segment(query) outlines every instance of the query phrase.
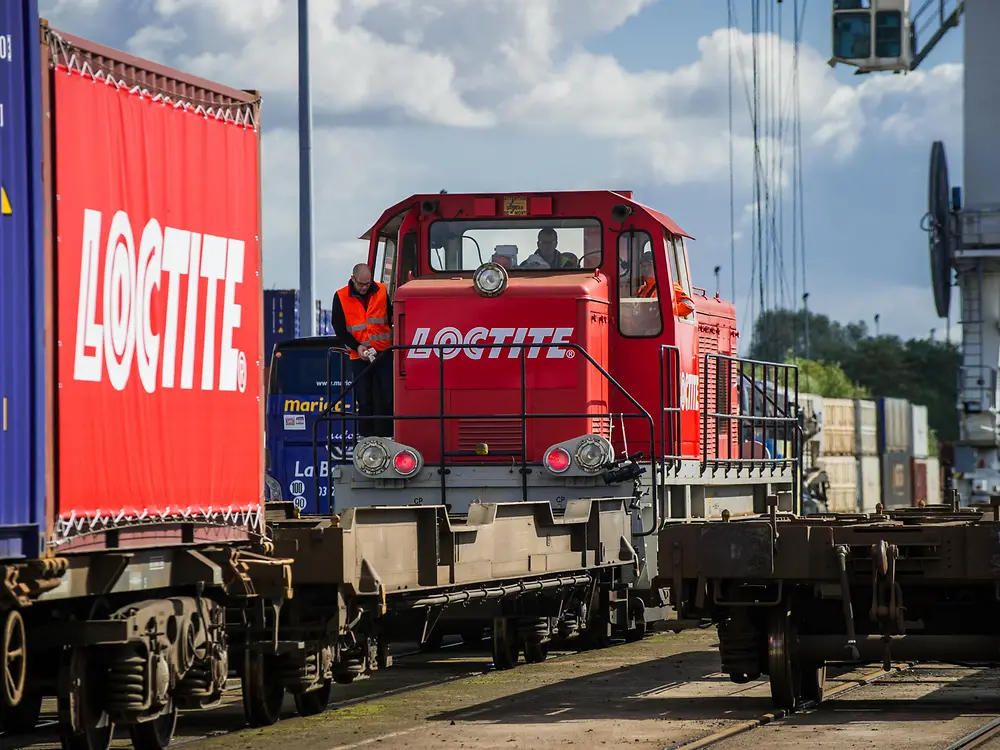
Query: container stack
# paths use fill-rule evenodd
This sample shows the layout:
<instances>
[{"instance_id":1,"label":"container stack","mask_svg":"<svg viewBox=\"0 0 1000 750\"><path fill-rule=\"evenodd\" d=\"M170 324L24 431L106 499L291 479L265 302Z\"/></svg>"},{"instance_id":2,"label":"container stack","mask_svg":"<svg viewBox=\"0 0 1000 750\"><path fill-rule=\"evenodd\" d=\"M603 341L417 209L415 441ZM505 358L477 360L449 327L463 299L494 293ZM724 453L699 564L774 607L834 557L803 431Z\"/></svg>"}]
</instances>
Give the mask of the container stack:
<instances>
[{"instance_id":1,"label":"container stack","mask_svg":"<svg viewBox=\"0 0 1000 750\"><path fill-rule=\"evenodd\" d=\"M878 411L875 401L864 399L854 399L855 419L855 454L858 466L858 483L859 511L865 513L874 513L877 504L882 501L882 483L878 436Z\"/></svg>"},{"instance_id":2,"label":"container stack","mask_svg":"<svg viewBox=\"0 0 1000 750\"><path fill-rule=\"evenodd\" d=\"M300 336L299 296L298 289L288 290L264 290L264 322L265 326L264 341L264 353L265 367L269 366L274 346L279 343Z\"/></svg>"},{"instance_id":3,"label":"container stack","mask_svg":"<svg viewBox=\"0 0 1000 750\"><path fill-rule=\"evenodd\" d=\"M878 419L878 444L881 466L883 504L887 509L913 505L912 459L914 449L913 442L913 425L911 404L905 399L899 398L883 397L876 400ZM923 449L926 456L926 443ZM923 433L926 437L926 426Z\"/></svg>"},{"instance_id":4,"label":"container stack","mask_svg":"<svg viewBox=\"0 0 1000 750\"><path fill-rule=\"evenodd\" d=\"M819 457L816 465L826 472L829 482L829 488L827 492L827 509L831 512L853 513L858 510L858 486L857 461L855 455L855 407L852 399L838 398L822 398L822 428L819 439Z\"/></svg>"},{"instance_id":5,"label":"container stack","mask_svg":"<svg viewBox=\"0 0 1000 750\"><path fill-rule=\"evenodd\" d=\"M940 466L938 458L930 456L928 413L926 406L913 404L911 408L911 435L912 451L911 478L913 489L912 502L914 506L923 503L937 504L944 502L941 493Z\"/></svg>"},{"instance_id":6,"label":"container stack","mask_svg":"<svg viewBox=\"0 0 1000 750\"><path fill-rule=\"evenodd\" d=\"M318 308L317 315L317 330L316 332L318 336L333 336L334 334L331 320L332 311L326 309Z\"/></svg>"}]
</instances>

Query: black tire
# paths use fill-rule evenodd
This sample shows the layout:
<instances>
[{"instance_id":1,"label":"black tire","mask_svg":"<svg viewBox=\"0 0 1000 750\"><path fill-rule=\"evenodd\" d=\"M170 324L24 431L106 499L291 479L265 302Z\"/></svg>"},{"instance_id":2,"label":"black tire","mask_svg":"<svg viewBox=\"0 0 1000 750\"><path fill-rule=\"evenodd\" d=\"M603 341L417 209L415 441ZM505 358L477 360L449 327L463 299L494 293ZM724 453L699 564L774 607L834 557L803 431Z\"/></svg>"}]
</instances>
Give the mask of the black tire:
<instances>
[{"instance_id":1,"label":"black tire","mask_svg":"<svg viewBox=\"0 0 1000 750\"><path fill-rule=\"evenodd\" d=\"M62 750L109 750L115 732L115 724L107 719L102 710L95 703L102 677L95 669L84 648L73 648L64 652L60 668L58 697L59 731ZM75 710L78 724L83 729L78 733L73 731L69 720L71 710ZM79 683L75 705L69 702L68 697L73 685Z\"/></svg>"},{"instance_id":2,"label":"black tire","mask_svg":"<svg viewBox=\"0 0 1000 750\"><path fill-rule=\"evenodd\" d=\"M498 671L514 668L518 662L520 650L513 621L508 618L494 618L491 637L494 666Z\"/></svg>"},{"instance_id":3,"label":"black tire","mask_svg":"<svg viewBox=\"0 0 1000 750\"><path fill-rule=\"evenodd\" d=\"M256 654L248 650L244 654L244 664L241 678L243 703L246 720L251 727L271 726L279 720L285 689L278 677L275 657L262 654Z\"/></svg>"},{"instance_id":4,"label":"black tire","mask_svg":"<svg viewBox=\"0 0 1000 750\"><path fill-rule=\"evenodd\" d=\"M173 739L176 727L178 712L176 706L172 705L168 712L151 721L133 724L130 729L131 740L135 750L166 750L169 746Z\"/></svg>"},{"instance_id":5,"label":"black tire","mask_svg":"<svg viewBox=\"0 0 1000 750\"><path fill-rule=\"evenodd\" d=\"M804 663L801 668L801 682L800 693L802 701L813 701L817 703L821 703L825 695L826 669L825 663Z\"/></svg>"},{"instance_id":6,"label":"black tire","mask_svg":"<svg viewBox=\"0 0 1000 750\"><path fill-rule=\"evenodd\" d=\"M524 646L524 654L526 663L541 663L546 660L549 650L549 643L528 643L526 642Z\"/></svg>"},{"instance_id":7,"label":"black tire","mask_svg":"<svg viewBox=\"0 0 1000 750\"><path fill-rule=\"evenodd\" d=\"M333 682L327 679L319 688L306 693L298 693L294 695L296 710L300 716L312 716L323 712L329 704Z\"/></svg>"}]
</instances>

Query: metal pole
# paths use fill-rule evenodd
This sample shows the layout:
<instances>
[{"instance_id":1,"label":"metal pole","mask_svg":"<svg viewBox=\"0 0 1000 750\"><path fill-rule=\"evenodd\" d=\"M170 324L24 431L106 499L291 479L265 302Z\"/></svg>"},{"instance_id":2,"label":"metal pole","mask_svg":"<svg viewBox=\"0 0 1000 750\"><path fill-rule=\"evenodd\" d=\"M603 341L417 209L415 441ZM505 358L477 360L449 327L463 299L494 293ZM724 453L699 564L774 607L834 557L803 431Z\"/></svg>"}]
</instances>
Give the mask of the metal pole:
<instances>
[{"instance_id":1,"label":"metal pole","mask_svg":"<svg viewBox=\"0 0 1000 750\"><path fill-rule=\"evenodd\" d=\"M312 117L310 87L308 0L298 0L298 43L299 85L298 96L299 110L298 114L300 159L299 200L300 207L299 226L300 241L299 250L299 283L300 309L307 311L314 310L314 274L312 230L312 176L311 153ZM313 336L315 331L313 316L308 314L301 316L301 336Z\"/></svg>"},{"instance_id":2,"label":"metal pole","mask_svg":"<svg viewBox=\"0 0 1000 750\"><path fill-rule=\"evenodd\" d=\"M804 358L809 360L810 354L809 327L809 320L808 301L809 293L804 293L802 297L803 302L804 328Z\"/></svg>"}]
</instances>

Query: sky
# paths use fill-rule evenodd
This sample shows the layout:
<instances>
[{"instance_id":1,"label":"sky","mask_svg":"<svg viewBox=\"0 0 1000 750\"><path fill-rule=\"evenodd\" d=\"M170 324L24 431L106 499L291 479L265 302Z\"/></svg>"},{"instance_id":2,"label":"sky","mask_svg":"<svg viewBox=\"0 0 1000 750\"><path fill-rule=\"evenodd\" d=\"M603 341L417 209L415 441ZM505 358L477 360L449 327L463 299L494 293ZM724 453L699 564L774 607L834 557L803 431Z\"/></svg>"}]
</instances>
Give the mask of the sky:
<instances>
[{"instance_id":1,"label":"sky","mask_svg":"<svg viewBox=\"0 0 1000 750\"><path fill-rule=\"evenodd\" d=\"M715 293L714 267L718 266L721 296L734 300L745 344L759 303L760 281L754 270L753 132L747 90L752 84L753 38L750 0L736 0L736 28L730 33L725 0L314 0L310 3L316 292L325 307L368 249L359 239L385 208L415 192L628 189L638 201L668 214L696 240L688 245L693 283ZM760 150L765 167L780 250L769 251L765 305L801 308L802 291L809 291L808 308L844 322L860 320L903 338L943 337L947 321L936 316L930 284L927 236L919 224L927 209L927 171L932 140L944 140L952 184L962 184L962 28L950 31L916 72L857 76L847 67L830 68L830 2L800 0L803 31L798 55L802 207L793 208L793 143L789 123L779 139L767 102L792 122L793 0L786 0L761 13L761 28L783 32L757 35ZM262 91L264 280L267 289L298 286L297 16L295 0L40 0L40 10L51 26L239 88ZM952 295L952 336L957 335L957 294Z\"/></svg>"}]
</instances>

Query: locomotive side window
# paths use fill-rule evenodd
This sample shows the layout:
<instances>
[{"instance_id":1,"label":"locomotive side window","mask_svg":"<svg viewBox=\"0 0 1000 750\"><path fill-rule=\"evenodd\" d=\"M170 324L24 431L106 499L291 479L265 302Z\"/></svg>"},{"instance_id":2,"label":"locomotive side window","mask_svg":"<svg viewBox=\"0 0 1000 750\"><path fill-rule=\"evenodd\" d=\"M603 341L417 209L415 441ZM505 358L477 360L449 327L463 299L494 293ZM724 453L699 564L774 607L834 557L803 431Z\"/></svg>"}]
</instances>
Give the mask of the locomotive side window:
<instances>
[{"instance_id":1,"label":"locomotive side window","mask_svg":"<svg viewBox=\"0 0 1000 750\"><path fill-rule=\"evenodd\" d=\"M619 235L618 254L625 272L619 279L619 303L618 316L621 335L628 337L653 337L662 334L663 326L651 236L645 231L628 231Z\"/></svg>"},{"instance_id":2,"label":"locomotive side window","mask_svg":"<svg viewBox=\"0 0 1000 750\"><path fill-rule=\"evenodd\" d=\"M384 234L379 237L379 243L376 252L375 264L373 270L373 278L387 286L387 291L391 297L393 284L392 279L396 261L396 241L394 237Z\"/></svg>"},{"instance_id":3,"label":"locomotive side window","mask_svg":"<svg viewBox=\"0 0 1000 750\"><path fill-rule=\"evenodd\" d=\"M679 291L690 298L691 290L690 278L683 241L680 237L673 237L665 232L665 238L668 250L667 254L670 261L671 275L673 282L673 292ZM677 314L678 319L685 322L694 322L694 316L693 311L684 316Z\"/></svg>"},{"instance_id":4,"label":"locomotive side window","mask_svg":"<svg viewBox=\"0 0 1000 750\"><path fill-rule=\"evenodd\" d=\"M399 273L390 275L388 281L386 281L389 297L393 296L398 279L400 285L405 284L411 272L415 278L418 273L417 252L417 234L415 230L410 230L402 237L399 252Z\"/></svg>"},{"instance_id":5,"label":"locomotive side window","mask_svg":"<svg viewBox=\"0 0 1000 750\"><path fill-rule=\"evenodd\" d=\"M595 219L544 219L437 220L429 228L431 270L440 272L473 271L485 262L494 261L514 271L591 270L600 267L602 257L601 246L602 230L600 222Z\"/></svg>"}]
</instances>

